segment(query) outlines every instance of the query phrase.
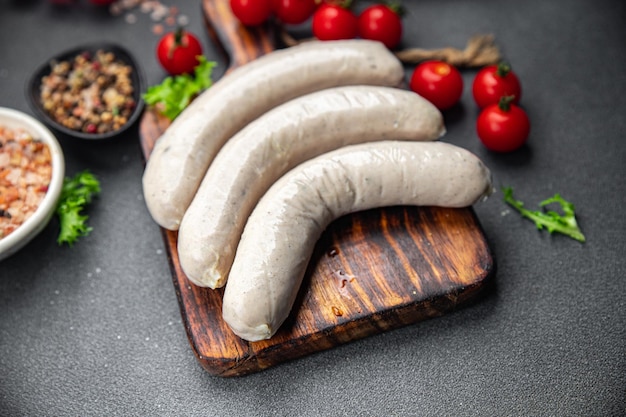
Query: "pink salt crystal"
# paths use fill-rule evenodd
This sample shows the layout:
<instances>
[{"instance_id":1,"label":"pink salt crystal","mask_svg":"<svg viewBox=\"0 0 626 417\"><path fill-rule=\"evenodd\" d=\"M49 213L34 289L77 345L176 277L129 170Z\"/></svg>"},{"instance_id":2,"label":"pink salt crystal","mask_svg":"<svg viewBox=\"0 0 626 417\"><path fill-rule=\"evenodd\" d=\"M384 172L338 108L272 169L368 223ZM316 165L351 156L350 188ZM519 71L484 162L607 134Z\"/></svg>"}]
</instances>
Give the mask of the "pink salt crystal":
<instances>
[{"instance_id":1,"label":"pink salt crystal","mask_svg":"<svg viewBox=\"0 0 626 417\"><path fill-rule=\"evenodd\" d=\"M153 34L158 35L162 35L164 32L164 28L162 24L154 24L152 30Z\"/></svg>"}]
</instances>

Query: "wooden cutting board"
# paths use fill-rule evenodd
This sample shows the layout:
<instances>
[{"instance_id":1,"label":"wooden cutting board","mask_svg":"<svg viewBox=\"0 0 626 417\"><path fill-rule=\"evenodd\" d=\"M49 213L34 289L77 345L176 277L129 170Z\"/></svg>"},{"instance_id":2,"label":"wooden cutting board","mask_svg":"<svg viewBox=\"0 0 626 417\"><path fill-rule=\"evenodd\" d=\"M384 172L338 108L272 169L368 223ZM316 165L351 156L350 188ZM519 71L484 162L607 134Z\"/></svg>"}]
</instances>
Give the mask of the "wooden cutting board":
<instances>
[{"instance_id":1,"label":"wooden cutting board","mask_svg":"<svg viewBox=\"0 0 626 417\"><path fill-rule=\"evenodd\" d=\"M197 287L188 281L180 266L177 251L177 232L162 230L183 321L192 348L200 364L211 374L226 376L243 375L262 370L277 364L362 338L443 314L476 298L495 271L495 263L478 220L472 208L450 209L430 207L392 207L362 212L342 217L330 225L318 242L297 301L288 320L272 339L258 342L247 342L234 335L221 318L221 306L223 291ZM224 50L231 70L275 49L277 44L270 26L248 29L242 27L232 15L227 0L203 0L202 9L211 38ZM168 125L166 120L147 109L141 120L140 137L144 158L148 158L155 142Z\"/></svg>"}]
</instances>

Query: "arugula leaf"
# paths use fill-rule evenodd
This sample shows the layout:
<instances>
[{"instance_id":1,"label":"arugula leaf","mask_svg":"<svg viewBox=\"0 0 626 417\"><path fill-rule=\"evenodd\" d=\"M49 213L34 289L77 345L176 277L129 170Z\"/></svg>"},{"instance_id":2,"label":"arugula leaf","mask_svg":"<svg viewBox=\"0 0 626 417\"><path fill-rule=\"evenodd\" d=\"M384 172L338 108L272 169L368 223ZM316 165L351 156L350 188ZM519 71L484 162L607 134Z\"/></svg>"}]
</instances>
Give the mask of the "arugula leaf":
<instances>
[{"instance_id":1,"label":"arugula leaf","mask_svg":"<svg viewBox=\"0 0 626 417\"><path fill-rule=\"evenodd\" d=\"M217 64L212 61L207 61L204 56L198 56L199 64L195 67L193 76L189 74L185 74L166 77L161 84L149 87L143 97L144 101L149 105L155 107L159 112L170 120L174 120L192 100L196 96L201 92L211 87L212 83L211 77L213 69Z\"/></svg>"},{"instance_id":2,"label":"arugula leaf","mask_svg":"<svg viewBox=\"0 0 626 417\"><path fill-rule=\"evenodd\" d=\"M56 208L56 213L60 222L60 231L57 240L58 244L67 243L70 247L80 237L88 235L93 229L86 224L88 216L81 214L82 209L91 202L93 197L101 192L99 181L88 170L77 174L72 178L65 178L59 201Z\"/></svg>"},{"instance_id":3,"label":"arugula leaf","mask_svg":"<svg viewBox=\"0 0 626 417\"><path fill-rule=\"evenodd\" d=\"M511 187L503 187L504 201L516 209L523 216L535 222L538 230L547 229L549 233L557 232L568 236L581 242L585 242L586 239L578 225L575 216L575 209L574 205L563 198L557 193L552 197L545 200L540 203L540 207L544 208L548 205L554 203L558 203L563 211L563 215L551 210L541 211L533 211L526 209L521 201L514 199L513 195L513 191Z\"/></svg>"}]
</instances>

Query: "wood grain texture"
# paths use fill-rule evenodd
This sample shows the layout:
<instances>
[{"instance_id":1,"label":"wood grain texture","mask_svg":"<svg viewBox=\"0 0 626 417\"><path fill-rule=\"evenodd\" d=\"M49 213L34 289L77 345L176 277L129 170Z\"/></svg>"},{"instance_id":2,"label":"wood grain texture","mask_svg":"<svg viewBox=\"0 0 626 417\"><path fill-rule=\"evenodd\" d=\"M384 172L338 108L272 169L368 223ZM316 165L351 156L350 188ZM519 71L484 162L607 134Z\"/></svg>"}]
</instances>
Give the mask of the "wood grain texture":
<instances>
[{"instance_id":1,"label":"wood grain texture","mask_svg":"<svg viewBox=\"0 0 626 417\"><path fill-rule=\"evenodd\" d=\"M202 0L202 7L208 32L216 46L220 49L228 61L229 69L238 67L276 49L277 45L275 32L269 23L251 28L244 27L233 15L230 9L229 1L221 0Z\"/></svg>"},{"instance_id":2,"label":"wood grain texture","mask_svg":"<svg viewBox=\"0 0 626 417\"><path fill-rule=\"evenodd\" d=\"M221 317L223 291L197 287L188 281L180 266L177 250L177 232L162 230L175 288L184 325L193 351L200 364L211 374L223 376L239 376L259 371L286 361L443 314L476 298L495 271L495 262L477 218L472 208L450 209L431 207L389 207L347 215L332 223L318 241L297 300L291 315L274 337L266 341L246 342L232 333ZM272 50L275 45L268 26L249 30L239 25L230 12L227 0L204 0L202 6L209 32L231 58L231 69ZM168 125L168 121L147 109L140 123L140 137L144 158L148 158L155 142Z\"/></svg>"}]
</instances>

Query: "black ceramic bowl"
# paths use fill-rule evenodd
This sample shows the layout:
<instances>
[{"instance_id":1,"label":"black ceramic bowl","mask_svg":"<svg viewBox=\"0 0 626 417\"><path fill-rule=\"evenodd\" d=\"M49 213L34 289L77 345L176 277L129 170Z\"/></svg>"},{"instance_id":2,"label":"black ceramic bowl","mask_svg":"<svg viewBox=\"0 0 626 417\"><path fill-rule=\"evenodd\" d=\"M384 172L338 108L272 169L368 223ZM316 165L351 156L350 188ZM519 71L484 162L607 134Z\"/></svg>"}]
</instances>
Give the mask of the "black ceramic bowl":
<instances>
[{"instance_id":1,"label":"black ceramic bowl","mask_svg":"<svg viewBox=\"0 0 626 417\"><path fill-rule=\"evenodd\" d=\"M109 43L96 43L76 47L50 58L36 70L27 83L27 95L30 105L36 116L52 129L62 134L72 137L87 140L98 140L112 138L118 135L133 125L141 114L144 104L142 98L142 89L144 85L144 77L141 69L130 53L124 48L118 45ZM94 56L99 49L108 52L112 52L117 60L121 61L132 68L131 81L133 88L133 98L135 102L135 108L125 124L116 130L103 133L88 133L66 127L59 123L45 111L41 102L41 88L42 78L50 74L53 63L72 60L77 56L86 52Z\"/></svg>"}]
</instances>

